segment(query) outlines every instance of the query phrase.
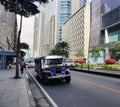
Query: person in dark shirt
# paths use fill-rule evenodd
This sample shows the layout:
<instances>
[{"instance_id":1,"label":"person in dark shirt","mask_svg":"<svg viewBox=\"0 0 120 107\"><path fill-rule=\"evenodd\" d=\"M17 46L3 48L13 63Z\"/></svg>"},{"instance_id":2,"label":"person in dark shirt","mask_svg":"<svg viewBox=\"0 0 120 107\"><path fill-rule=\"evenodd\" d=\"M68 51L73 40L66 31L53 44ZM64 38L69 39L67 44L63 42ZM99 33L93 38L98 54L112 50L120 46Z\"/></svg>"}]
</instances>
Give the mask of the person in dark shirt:
<instances>
[{"instance_id":1,"label":"person in dark shirt","mask_svg":"<svg viewBox=\"0 0 120 107\"><path fill-rule=\"evenodd\" d=\"M20 71L21 69L21 73L22 75L25 68L26 70L26 65L23 59L22 60L20 65L21 65Z\"/></svg>"}]
</instances>

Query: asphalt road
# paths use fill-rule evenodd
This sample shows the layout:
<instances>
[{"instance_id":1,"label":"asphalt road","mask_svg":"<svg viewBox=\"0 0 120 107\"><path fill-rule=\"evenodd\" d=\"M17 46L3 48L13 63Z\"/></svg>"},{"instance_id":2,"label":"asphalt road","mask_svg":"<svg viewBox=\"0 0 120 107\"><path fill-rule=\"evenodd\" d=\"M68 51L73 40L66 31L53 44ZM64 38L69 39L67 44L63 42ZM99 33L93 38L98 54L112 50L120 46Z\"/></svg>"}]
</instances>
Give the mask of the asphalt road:
<instances>
[{"instance_id":1,"label":"asphalt road","mask_svg":"<svg viewBox=\"0 0 120 107\"><path fill-rule=\"evenodd\" d=\"M53 99L59 107L120 107L120 79L116 79L116 78L102 76L91 74L83 73L72 71L71 72L72 78L71 83L68 84L63 81L62 82L60 81L54 80L56 81L51 81L49 85L47 86L43 85L40 83L42 86L46 91ZM34 72L33 74L35 75Z\"/></svg>"}]
</instances>

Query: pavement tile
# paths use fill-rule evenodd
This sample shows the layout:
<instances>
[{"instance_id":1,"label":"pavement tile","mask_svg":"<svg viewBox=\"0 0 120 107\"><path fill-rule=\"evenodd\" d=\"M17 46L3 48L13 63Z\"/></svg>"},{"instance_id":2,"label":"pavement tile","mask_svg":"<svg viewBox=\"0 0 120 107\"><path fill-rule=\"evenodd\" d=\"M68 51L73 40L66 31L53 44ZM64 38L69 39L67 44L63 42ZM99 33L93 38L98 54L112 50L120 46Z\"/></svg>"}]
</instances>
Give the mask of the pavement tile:
<instances>
[{"instance_id":1,"label":"pavement tile","mask_svg":"<svg viewBox=\"0 0 120 107\"><path fill-rule=\"evenodd\" d=\"M9 70L0 70L0 107L30 107L30 105L27 91L26 84L24 76L24 74L20 76L22 77L18 79L16 79L14 78L15 74L15 69L9 69L11 70L7 69Z\"/></svg>"},{"instance_id":2,"label":"pavement tile","mask_svg":"<svg viewBox=\"0 0 120 107\"><path fill-rule=\"evenodd\" d=\"M0 103L7 103L14 102L18 102L19 98L18 96L8 96L4 97L4 95L1 99L0 97Z\"/></svg>"},{"instance_id":3,"label":"pavement tile","mask_svg":"<svg viewBox=\"0 0 120 107\"><path fill-rule=\"evenodd\" d=\"M18 102L12 102L8 103L0 103L0 107L19 107L19 106ZM24 107L24 106L23 105L23 107Z\"/></svg>"}]
</instances>

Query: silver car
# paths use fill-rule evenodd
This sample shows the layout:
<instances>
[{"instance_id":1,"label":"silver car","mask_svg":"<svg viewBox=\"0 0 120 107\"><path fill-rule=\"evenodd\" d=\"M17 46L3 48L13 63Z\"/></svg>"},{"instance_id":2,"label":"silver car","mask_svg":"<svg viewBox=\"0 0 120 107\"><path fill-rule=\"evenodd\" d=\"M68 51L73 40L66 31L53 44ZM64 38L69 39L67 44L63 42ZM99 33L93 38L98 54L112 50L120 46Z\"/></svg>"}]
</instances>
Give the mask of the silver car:
<instances>
[{"instance_id":1,"label":"silver car","mask_svg":"<svg viewBox=\"0 0 120 107\"><path fill-rule=\"evenodd\" d=\"M75 67L75 63L71 60L65 60L65 66L68 68L74 68Z\"/></svg>"},{"instance_id":2,"label":"silver car","mask_svg":"<svg viewBox=\"0 0 120 107\"><path fill-rule=\"evenodd\" d=\"M26 64L28 68L34 68L35 67L35 63L34 59L27 61Z\"/></svg>"}]
</instances>

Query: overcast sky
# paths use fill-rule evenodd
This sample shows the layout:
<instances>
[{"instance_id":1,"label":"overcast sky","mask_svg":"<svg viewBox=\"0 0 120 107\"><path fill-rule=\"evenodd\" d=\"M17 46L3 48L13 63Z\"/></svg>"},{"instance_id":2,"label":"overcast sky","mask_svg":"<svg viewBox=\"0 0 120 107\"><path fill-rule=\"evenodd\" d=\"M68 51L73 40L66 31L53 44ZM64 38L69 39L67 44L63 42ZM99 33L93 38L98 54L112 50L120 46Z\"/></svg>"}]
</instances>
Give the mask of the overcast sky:
<instances>
[{"instance_id":1,"label":"overcast sky","mask_svg":"<svg viewBox=\"0 0 120 107\"><path fill-rule=\"evenodd\" d=\"M30 47L31 51L33 50L33 40L34 26L34 16L27 18L23 18L23 22L21 36L21 42L23 42L27 43ZM18 15L18 17L18 28L19 26L19 21L20 19ZM87 0L88 2L92 0ZM32 54L32 53L31 52L31 54Z\"/></svg>"},{"instance_id":2,"label":"overcast sky","mask_svg":"<svg viewBox=\"0 0 120 107\"><path fill-rule=\"evenodd\" d=\"M33 48L33 40L34 26L34 16L27 18L23 18L23 22L21 36L21 42L24 42L28 44L32 52ZM17 20L18 18L18 31L19 29L19 23L20 17L18 16ZM32 53L31 52L31 54L32 54Z\"/></svg>"}]
</instances>

